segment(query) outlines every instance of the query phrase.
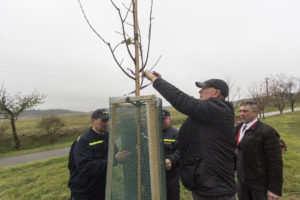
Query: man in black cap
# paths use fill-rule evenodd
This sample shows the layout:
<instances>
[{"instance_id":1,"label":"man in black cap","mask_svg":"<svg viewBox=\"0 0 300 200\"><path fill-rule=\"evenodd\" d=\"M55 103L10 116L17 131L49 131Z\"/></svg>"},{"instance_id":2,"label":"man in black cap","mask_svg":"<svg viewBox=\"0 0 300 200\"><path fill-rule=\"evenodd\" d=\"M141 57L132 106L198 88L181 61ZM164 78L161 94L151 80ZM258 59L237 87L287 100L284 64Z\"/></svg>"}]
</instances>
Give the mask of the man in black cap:
<instances>
[{"instance_id":1,"label":"man in black cap","mask_svg":"<svg viewBox=\"0 0 300 200\"><path fill-rule=\"evenodd\" d=\"M200 87L200 100L186 94L171 84L161 78L159 73L146 70L144 74L153 84L153 86L166 100L170 102L172 106L182 113L188 116L180 128L178 137L179 143L179 149L180 163L179 172L182 183L187 189L191 190L194 200L230 200L234 195L236 191L236 184L234 178L234 150L235 146L234 141L234 109L230 102L225 101L229 91L228 87L225 81L218 79L211 79L204 82L196 82L196 86Z\"/></svg>"},{"instance_id":2,"label":"man in black cap","mask_svg":"<svg viewBox=\"0 0 300 200\"><path fill-rule=\"evenodd\" d=\"M106 172L107 168L108 150L108 133L107 131L109 119L109 113L104 109L98 109L92 113L91 118L91 128L77 139L72 145L70 150L69 157L69 162L68 166L70 170L70 177L68 185L71 190L71 200L104 200L105 198ZM117 153L115 157L118 162L122 162L127 160L130 153L122 151Z\"/></svg>"},{"instance_id":3,"label":"man in black cap","mask_svg":"<svg viewBox=\"0 0 300 200\"><path fill-rule=\"evenodd\" d=\"M171 124L170 113L168 110L162 110L162 126L164 142L165 164L166 171L167 191L167 200L179 200L180 198L180 191L179 176L178 172L179 160L178 143L177 139L178 133L178 129L174 128Z\"/></svg>"}]
</instances>

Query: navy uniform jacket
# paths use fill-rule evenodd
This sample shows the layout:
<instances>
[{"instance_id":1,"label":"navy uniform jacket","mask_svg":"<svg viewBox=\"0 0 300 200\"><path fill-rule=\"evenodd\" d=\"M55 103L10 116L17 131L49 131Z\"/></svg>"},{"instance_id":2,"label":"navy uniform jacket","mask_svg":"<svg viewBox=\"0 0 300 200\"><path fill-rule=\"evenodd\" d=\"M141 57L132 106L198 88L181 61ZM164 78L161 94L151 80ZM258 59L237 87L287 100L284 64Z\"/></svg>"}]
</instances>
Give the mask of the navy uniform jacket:
<instances>
[{"instance_id":1,"label":"navy uniform jacket","mask_svg":"<svg viewBox=\"0 0 300 200\"><path fill-rule=\"evenodd\" d=\"M91 127L87 132L80 136L78 140L74 142L71 148L69 157L69 161L70 177L68 185L71 190L72 196L79 197L93 197L99 199L104 199L105 195L106 175L107 166L108 150L108 132L101 134L96 133Z\"/></svg>"},{"instance_id":2,"label":"navy uniform jacket","mask_svg":"<svg viewBox=\"0 0 300 200\"><path fill-rule=\"evenodd\" d=\"M171 170L167 171L167 179L170 178L178 176L177 169L176 169L179 165L179 161L178 142L176 139L177 139L178 131L177 129L171 126L170 126L165 130L163 130L164 144L165 159L166 158L167 158L171 160L172 166Z\"/></svg>"}]
</instances>

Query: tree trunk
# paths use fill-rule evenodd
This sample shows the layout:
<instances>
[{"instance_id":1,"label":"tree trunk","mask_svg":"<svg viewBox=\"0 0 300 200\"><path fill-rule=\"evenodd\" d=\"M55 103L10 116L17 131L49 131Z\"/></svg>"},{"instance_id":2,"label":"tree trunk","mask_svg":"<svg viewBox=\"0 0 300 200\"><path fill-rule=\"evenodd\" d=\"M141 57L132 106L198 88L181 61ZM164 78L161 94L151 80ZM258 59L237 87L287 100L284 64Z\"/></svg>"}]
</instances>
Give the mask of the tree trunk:
<instances>
[{"instance_id":1,"label":"tree trunk","mask_svg":"<svg viewBox=\"0 0 300 200\"><path fill-rule=\"evenodd\" d=\"M140 69L139 62L139 36L138 27L139 29L138 22L138 7L137 9L138 4L137 0L134 1L134 7L133 5L134 11L134 34L135 52L135 74L136 74L135 78L136 86L136 93L135 91L136 96L140 96L140 90L139 73L140 73L139 70Z\"/></svg>"},{"instance_id":2,"label":"tree trunk","mask_svg":"<svg viewBox=\"0 0 300 200\"><path fill-rule=\"evenodd\" d=\"M279 110L281 115L282 113L283 115L283 108L280 107Z\"/></svg>"},{"instance_id":3,"label":"tree trunk","mask_svg":"<svg viewBox=\"0 0 300 200\"><path fill-rule=\"evenodd\" d=\"M12 132L15 143L15 148L18 149L20 148L20 139L18 138L15 124L15 120L14 116L11 116L11 122Z\"/></svg>"}]
</instances>

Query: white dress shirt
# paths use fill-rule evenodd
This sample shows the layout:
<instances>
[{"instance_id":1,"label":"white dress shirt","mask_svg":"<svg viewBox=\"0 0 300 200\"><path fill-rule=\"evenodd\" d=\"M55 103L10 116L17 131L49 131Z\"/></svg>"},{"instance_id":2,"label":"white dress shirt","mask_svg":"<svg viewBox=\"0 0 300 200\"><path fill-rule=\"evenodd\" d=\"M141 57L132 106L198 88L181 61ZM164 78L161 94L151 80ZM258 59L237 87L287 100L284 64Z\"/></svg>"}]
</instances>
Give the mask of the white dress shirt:
<instances>
[{"instance_id":1,"label":"white dress shirt","mask_svg":"<svg viewBox=\"0 0 300 200\"><path fill-rule=\"evenodd\" d=\"M255 123L256 123L258 119L257 118L252 121L246 124L246 123L243 124L241 128L239 138L239 142L242 140L246 131L247 130Z\"/></svg>"}]
</instances>

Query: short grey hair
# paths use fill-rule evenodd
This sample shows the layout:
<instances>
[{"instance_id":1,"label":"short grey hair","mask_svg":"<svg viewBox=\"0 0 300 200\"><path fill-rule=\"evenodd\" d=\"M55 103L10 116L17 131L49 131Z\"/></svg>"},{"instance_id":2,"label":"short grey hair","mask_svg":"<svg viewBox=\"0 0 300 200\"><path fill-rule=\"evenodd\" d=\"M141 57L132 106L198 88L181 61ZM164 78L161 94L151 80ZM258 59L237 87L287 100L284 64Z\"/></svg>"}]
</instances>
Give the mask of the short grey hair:
<instances>
[{"instance_id":1,"label":"short grey hair","mask_svg":"<svg viewBox=\"0 0 300 200\"><path fill-rule=\"evenodd\" d=\"M253 112L254 111L259 111L259 107L257 103L255 101L251 100L244 100L246 101L242 101L240 104L240 106L250 106Z\"/></svg>"}]
</instances>

